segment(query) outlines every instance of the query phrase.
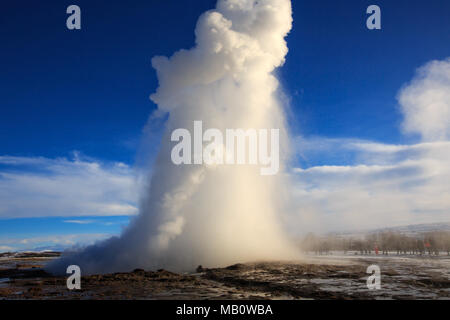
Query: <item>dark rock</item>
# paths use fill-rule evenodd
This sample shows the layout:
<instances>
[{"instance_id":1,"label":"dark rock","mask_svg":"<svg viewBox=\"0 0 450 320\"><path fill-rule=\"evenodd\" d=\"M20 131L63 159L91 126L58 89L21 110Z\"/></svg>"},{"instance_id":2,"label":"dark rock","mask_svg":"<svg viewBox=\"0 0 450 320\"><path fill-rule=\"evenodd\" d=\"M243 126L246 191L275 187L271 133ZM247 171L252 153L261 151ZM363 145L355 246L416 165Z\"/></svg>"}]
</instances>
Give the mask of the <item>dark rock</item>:
<instances>
[{"instance_id":1,"label":"dark rock","mask_svg":"<svg viewBox=\"0 0 450 320\"><path fill-rule=\"evenodd\" d=\"M205 269L201 266L203 265L199 265L196 270L197 273L201 273L205 271Z\"/></svg>"},{"instance_id":2,"label":"dark rock","mask_svg":"<svg viewBox=\"0 0 450 320\"><path fill-rule=\"evenodd\" d=\"M230 270L238 270L247 269L247 267L243 264L234 264L236 265L232 265L225 268L225 269Z\"/></svg>"}]
</instances>

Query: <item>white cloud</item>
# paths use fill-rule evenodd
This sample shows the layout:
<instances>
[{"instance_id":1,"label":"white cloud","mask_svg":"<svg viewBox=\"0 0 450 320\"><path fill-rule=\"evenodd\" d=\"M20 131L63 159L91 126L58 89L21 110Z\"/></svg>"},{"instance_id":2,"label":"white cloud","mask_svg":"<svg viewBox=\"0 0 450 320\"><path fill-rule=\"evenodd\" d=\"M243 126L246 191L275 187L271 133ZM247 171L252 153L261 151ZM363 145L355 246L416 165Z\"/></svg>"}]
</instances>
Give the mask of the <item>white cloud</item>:
<instances>
[{"instance_id":1,"label":"white cloud","mask_svg":"<svg viewBox=\"0 0 450 320\"><path fill-rule=\"evenodd\" d=\"M450 221L450 59L442 61L434 61L421 68L412 82L401 90L399 100L405 119L403 127L407 133L419 133L422 138L421 142L409 145L395 145L355 139L331 139L318 137L311 139L297 139L300 144L296 147L303 152L304 158L312 157L330 159L329 155L335 153L340 155L352 153L351 165L321 165L293 169L295 185L290 218L288 224L294 232L311 230L322 231L357 229L421 223Z\"/></svg>"},{"instance_id":2,"label":"white cloud","mask_svg":"<svg viewBox=\"0 0 450 320\"><path fill-rule=\"evenodd\" d=\"M31 250L44 250L48 249L61 250L74 247L90 245L98 241L104 240L111 237L111 234L97 233L93 233L91 234L78 234L56 235L52 235L23 238L10 238L4 239L0 238L0 252L10 251Z\"/></svg>"},{"instance_id":3,"label":"white cloud","mask_svg":"<svg viewBox=\"0 0 450 320\"><path fill-rule=\"evenodd\" d=\"M95 223L95 220L65 220L62 222L66 223L77 224L90 224Z\"/></svg>"},{"instance_id":4,"label":"white cloud","mask_svg":"<svg viewBox=\"0 0 450 320\"><path fill-rule=\"evenodd\" d=\"M450 158L450 144L440 146L439 153L433 152L423 152L414 157L406 157L396 154L393 161L385 158L387 164L359 164L347 166L318 166L305 169L295 169L294 208L295 212L289 225L298 230L310 230L325 231L368 228L421 223L450 221L450 183L450 169L448 165ZM362 151L361 159L370 155ZM377 154L377 158L382 158L383 154ZM386 148L394 147L386 144Z\"/></svg>"},{"instance_id":5,"label":"white cloud","mask_svg":"<svg viewBox=\"0 0 450 320\"><path fill-rule=\"evenodd\" d=\"M135 177L131 168L123 163L104 164L92 159L81 159L79 155L75 153L75 158L71 160L64 158L52 159L40 157L22 157L0 156L0 218L38 217L47 216L96 216L129 215L137 213L136 203L138 194Z\"/></svg>"},{"instance_id":6,"label":"white cloud","mask_svg":"<svg viewBox=\"0 0 450 320\"><path fill-rule=\"evenodd\" d=\"M445 60L441 61L432 61L419 69L415 77L399 94L399 99L405 118L403 125L404 131L408 133L419 133L424 141L429 141L450 140L450 57Z\"/></svg>"}]
</instances>

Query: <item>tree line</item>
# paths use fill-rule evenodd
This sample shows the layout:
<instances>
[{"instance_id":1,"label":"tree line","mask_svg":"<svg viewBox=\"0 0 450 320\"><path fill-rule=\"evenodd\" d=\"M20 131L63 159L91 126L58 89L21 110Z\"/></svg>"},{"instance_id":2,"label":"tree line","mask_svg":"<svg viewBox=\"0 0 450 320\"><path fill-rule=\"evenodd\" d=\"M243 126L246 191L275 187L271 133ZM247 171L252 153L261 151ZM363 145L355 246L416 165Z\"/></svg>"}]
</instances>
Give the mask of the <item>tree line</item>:
<instances>
[{"instance_id":1,"label":"tree line","mask_svg":"<svg viewBox=\"0 0 450 320\"><path fill-rule=\"evenodd\" d=\"M450 231L440 231L436 232L428 232L415 235L408 235L392 232L371 233L361 237L341 236L337 235L317 236L311 232L300 241L300 246L303 251L308 253L323 254L328 254L332 251L341 251L345 254L350 251L362 254L370 254L375 253L385 255L393 254L430 255L438 255L442 252L446 252L450 256Z\"/></svg>"}]
</instances>

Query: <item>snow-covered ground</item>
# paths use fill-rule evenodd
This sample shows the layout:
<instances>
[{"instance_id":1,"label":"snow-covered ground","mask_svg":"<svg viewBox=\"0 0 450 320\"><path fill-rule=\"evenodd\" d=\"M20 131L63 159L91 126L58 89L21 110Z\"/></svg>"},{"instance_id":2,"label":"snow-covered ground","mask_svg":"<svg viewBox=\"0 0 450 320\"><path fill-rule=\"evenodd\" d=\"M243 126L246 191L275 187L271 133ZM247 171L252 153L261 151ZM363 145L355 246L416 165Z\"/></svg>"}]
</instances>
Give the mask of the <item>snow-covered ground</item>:
<instances>
[{"instance_id":1,"label":"snow-covered ground","mask_svg":"<svg viewBox=\"0 0 450 320\"><path fill-rule=\"evenodd\" d=\"M388 256L371 254L369 255L356 255L354 252L345 254L335 252L329 255L306 255L306 261L313 264L322 265L346 265L356 267L366 268L372 265L379 265L381 274L381 290L368 290L367 285L367 277L372 274L368 274L357 278L352 277L342 278L337 277L329 278L323 278L319 277L310 281L317 284L320 290L345 293L356 293L367 294L374 298L381 299L403 298L412 299L450 299L450 258L445 252L437 256L421 255L398 255L392 252ZM340 273L348 275L351 269L346 272L345 268Z\"/></svg>"}]
</instances>

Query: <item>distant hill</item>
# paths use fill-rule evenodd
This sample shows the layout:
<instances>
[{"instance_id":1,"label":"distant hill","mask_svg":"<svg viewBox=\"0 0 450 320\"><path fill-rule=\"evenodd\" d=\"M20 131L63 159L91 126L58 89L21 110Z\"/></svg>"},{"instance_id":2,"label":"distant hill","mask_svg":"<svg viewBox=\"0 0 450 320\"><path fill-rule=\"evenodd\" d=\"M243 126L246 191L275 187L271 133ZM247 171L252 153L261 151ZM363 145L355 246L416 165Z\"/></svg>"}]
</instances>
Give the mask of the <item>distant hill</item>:
<instances>
[{"instance_id":1,"label":"distant hill","mask_svg":"<svg viewBox=\"0 0 450 320\"><path fill-rule=\"evenodd\" d=\"M369 234L389 232L398 233L410 236L414 236L428 232L441 231L450 231L450 222L444 222L440 223L420 224L402 226L381 228L365 230L358 230L345 232L333 233L329 233L335 235L347 237L354 237L363 236Z\"/></svg>"},{"instance_id":2,"label":"distant hill","mask_svg":"<svg viewBox=\"0 0 450 320\"><path fill-rule=\"evenodd\" d=\"M388 232L390 231L405 234L412 235L420 233L436 231L450 231L450 222L446 223L441 223L423 224L411 225L395 227L385 228L373 230L371 233Z\"/></svg>"}]
</instances>

